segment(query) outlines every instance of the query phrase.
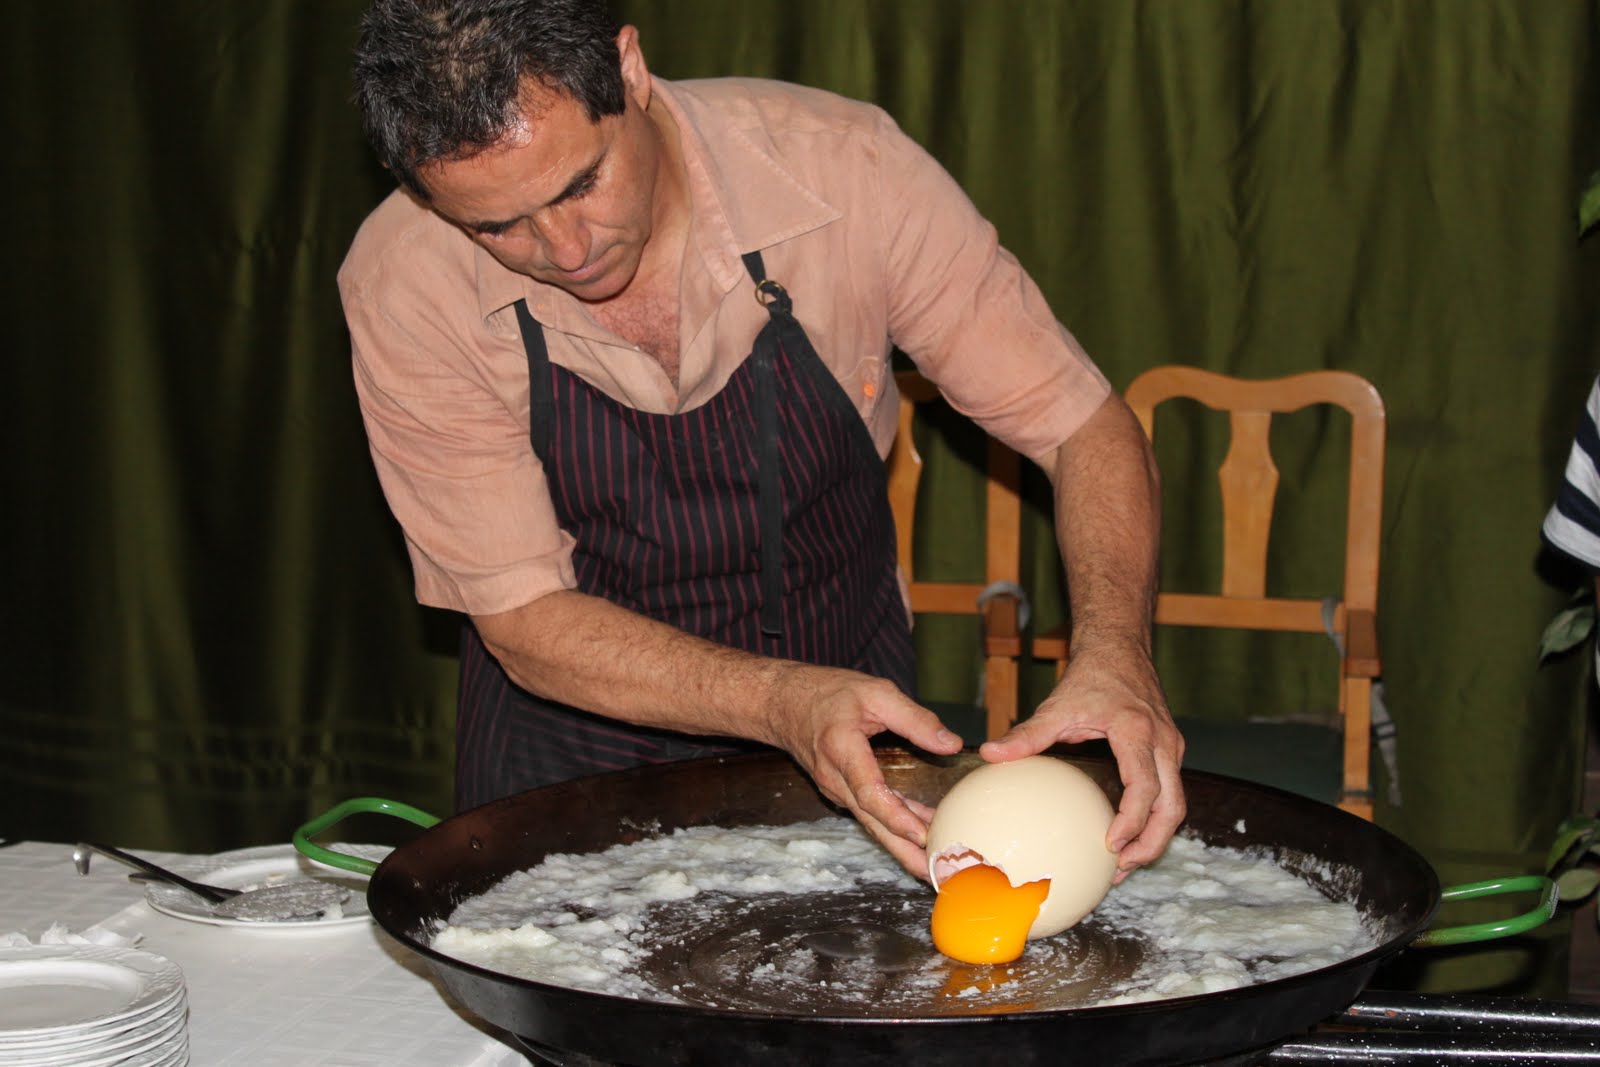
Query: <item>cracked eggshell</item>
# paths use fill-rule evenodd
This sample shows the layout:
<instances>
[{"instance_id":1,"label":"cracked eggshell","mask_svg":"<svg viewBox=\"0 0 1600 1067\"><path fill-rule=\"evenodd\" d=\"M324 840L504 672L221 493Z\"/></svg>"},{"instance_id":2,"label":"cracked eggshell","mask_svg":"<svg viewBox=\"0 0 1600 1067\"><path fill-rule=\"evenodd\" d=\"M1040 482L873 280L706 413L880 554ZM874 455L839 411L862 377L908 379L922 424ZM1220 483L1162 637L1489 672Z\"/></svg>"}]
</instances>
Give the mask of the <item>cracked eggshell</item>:
<instances>
[{"instance_id":1,"label":"cracked eggshell","mask_svg":"<svg viewBox=\"0 0 1600 1067\"><path fill-rule=\"evenodd\" d=\"M1110 888L1116 869L1116 857L1104 844L1114 810L1104 791L1088 774L1063 760L1043 755L979 767L957 782L939 803L929 825L927 845L930 878L936 888L959 868L981 862L1000 868L1013 886L1049 877L1051 889L1027 935L1031 939L1051 936L1077 923L1100 903Z\"/></svg>"}]
</instances>

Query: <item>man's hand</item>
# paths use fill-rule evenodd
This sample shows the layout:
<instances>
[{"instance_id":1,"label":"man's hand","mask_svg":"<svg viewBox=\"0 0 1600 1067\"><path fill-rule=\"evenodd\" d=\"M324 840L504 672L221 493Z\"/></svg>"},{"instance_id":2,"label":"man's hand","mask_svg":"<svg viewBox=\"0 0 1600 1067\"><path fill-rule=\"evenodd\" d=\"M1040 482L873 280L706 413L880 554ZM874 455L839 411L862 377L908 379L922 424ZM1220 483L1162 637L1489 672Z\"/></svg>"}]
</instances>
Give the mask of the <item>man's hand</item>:
<instances>
[{"instance_id":1,"label":"man's hand","mask_svg":"<svg viewBox=\"0 0 1600 1067\"><path fill-rule=\"evenodd\" d=\"M1073 743L1102 738L1109 741L1124 789L1119 809L1108 830L1107 848L1118 853L1118 883L1137 867L1158 858L1187 813L1179 772L1185 743L1173 723L1149 657L1138 647L1075 648L1060 684L1031 717L1015 726L1004 738L984 744L979 753L989 762L1004 762L1035 754L1058 742Z\"/></svg>"},{"instance_id":2,"label":"man's hand","mask_svg":"<svg viewBox=\"0 0 1600 1067\"><path fill-rule=\"evenodd\" d=\"M771 735L765 739L791 753L828 798L848 809L909 873L927 880L926 831L931 809L892 790L886 783L868 739L888 731L927 751L950 756L962 748L961 740L931 712L912 701L889 682L850 671L796 664L785 664L773 686L764 719L770 725Z\"/></svg>"}]
</instances>

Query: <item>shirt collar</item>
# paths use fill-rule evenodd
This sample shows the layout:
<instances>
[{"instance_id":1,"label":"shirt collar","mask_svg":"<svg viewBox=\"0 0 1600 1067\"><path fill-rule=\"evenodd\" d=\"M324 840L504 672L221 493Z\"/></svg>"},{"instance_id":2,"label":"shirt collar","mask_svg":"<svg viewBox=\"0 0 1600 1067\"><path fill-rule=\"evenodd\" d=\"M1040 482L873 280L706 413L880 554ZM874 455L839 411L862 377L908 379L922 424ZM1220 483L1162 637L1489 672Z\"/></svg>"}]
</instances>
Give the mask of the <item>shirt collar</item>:
<instances>
[{"instance_id":1,"label":"shirt collar","mask_svg":"<svg viewBox=\"0 0 1600 1067\"><path fill-rule=\"evenodd\" d=\"M692 83L677 84L653 77L652 92L664 103L678 124L688 173L693 219L690 239L696 241L718 287L727 292L747 277L740 255L768 248L839 219L842 214L794 176L765 144L767 138L754 112L744 121L737 120L695 94ZM578 302L558 289L506 268L474 242L479 311L486 318L525 297L535 318L553 326L561 305Z\"/></svg>"}]
</instances>

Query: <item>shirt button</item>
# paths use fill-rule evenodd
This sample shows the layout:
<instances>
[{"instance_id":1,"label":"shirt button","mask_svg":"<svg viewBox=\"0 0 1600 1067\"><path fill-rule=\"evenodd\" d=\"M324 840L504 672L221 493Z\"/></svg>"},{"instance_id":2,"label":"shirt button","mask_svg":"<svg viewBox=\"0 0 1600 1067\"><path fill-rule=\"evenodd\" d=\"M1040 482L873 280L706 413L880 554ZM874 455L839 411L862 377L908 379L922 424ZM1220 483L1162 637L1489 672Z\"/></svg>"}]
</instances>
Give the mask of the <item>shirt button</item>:
<instances>
[{"instance_id":1,"label":"shirt button","mask_svg":"<svg viewBox=\"0 0 1600 1067\"><path fill-rule=\"evenodd\" d=\"M874 398L877 393L877 386L875 382L868 381L862 384L862 388L863 394L869 399Z\"/></svg>"}]
</instances>

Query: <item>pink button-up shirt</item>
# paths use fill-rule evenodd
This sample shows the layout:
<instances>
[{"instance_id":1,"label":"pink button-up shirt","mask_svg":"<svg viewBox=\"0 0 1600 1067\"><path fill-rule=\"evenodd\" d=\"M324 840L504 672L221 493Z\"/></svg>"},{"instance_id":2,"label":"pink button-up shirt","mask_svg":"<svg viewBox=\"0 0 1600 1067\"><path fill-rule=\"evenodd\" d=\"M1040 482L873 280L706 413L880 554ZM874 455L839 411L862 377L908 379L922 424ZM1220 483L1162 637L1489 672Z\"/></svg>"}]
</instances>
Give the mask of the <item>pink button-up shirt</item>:
<instances>
[{"instance_id":1,"label":"pink button-up shirt","mask_svg":"<svg viewBox=\"0 0 1600 1067\"><path fill-rule=\"evenodd\" d=\"M715 396L745 357L767 314L754 297L740 253L761 250L768 275L791 293L796 315L886 456L894 437L897 397L890 366L891 348L903 350L954 406L1014 449L1037 460L1057 448L1106 399L1108 384L953 180L880 109L823 92L776 82L736 79L668 83L657 79L653 91L680 127L692 212L680 293L680 372L676 389L651 356L600 326L571 294L506 269L459 230L398 190L366 219L340 271L339 283L353 343L355 380L374 461L387 500L405 532L421 602L480 615L506 611L573 584L572 539L559 525L540 463L530 449L527 362L511 305L521 297L545 329L550 359L619 401L654 414L689 411Z\"/></svg>"}]
</instances>

